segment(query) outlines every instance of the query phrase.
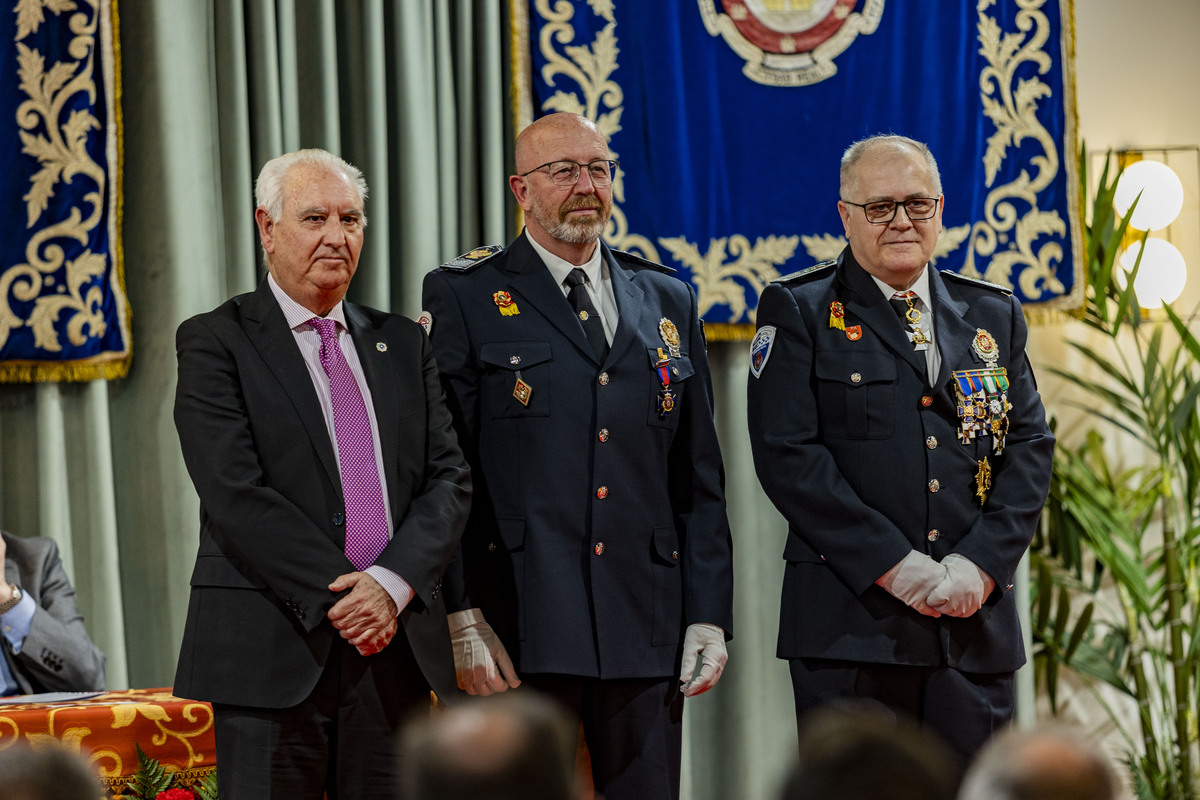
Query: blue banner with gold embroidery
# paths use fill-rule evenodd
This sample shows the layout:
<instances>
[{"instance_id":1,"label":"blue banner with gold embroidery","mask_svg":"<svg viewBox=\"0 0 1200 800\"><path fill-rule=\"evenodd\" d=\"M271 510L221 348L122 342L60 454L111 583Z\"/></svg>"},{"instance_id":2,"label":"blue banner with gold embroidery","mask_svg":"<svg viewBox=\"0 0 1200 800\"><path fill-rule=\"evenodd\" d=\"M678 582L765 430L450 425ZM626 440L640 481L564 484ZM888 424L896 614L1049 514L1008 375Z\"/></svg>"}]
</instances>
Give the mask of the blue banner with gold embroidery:
<instances>
[{"instance_id":1,"label":"blue banner with gold embroidery","mask_svg":"<svg viewBox=\"0 0 1200 800\"><path fill-rule=\"evenodd\" d=\"M0 10L0 152L6 153L0 221L0 383L122 377L127 372L131 350L128 305L123 284L120 238L120 158L119 73L115 0L17 0Z\"/></svg>"},{"instance_id":2,"label":"blue banner with gold embroidery","mask_svg":"<svg viewBox=\"0 0 1200 800\"><path fill-rule=\"evenodd\" d=\"M1071 0L984 0L934 3L922 0L513 0L517 128L545 112L570 111L587 115L603 128L622 167L614 187L614 215L605 241L675 268L696 287L709 338L750 338L759 291L772 279L836 255L846 243L837 209L840 156L849 143L875 133L899 133L928 143L939 163L946 201L934 266L1009 286L1029 307L1075 308L1082 300L1081 230L1071 55Z\"/></svg>"}]
</instances>

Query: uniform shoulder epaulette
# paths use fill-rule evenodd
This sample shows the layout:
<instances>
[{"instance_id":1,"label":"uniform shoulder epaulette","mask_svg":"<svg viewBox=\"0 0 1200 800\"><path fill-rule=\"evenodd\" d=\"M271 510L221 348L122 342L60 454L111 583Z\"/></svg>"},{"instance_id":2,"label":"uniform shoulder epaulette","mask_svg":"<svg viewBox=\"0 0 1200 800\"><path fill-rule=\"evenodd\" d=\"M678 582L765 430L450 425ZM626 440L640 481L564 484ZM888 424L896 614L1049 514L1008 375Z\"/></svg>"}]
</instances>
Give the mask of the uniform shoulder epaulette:
<instances>
[{"instance_id":1,"label":"uniform shoulder epaulette","mask_svg":"<svg viewBox=\"0 0 1200 800\"><path fill-rule=\"evenodd\" d=\"M838 261L835 259L816 264L816 265L794 272L776 279L772 282L783 284L793 283L802 280L814 278L819 276L831 269L836 268Z\"/></svg>"},{"instance_id":2,"label":"uniform shoulder epaulette","mask_svg":"<svg viewBox=\"0 0 1200 800\"><path fill-rule=\"evenodd\" d=\"M610 248L610 250L614 256L626 261L629 261L642 266L646 266L669 275L674 275L677 271L673 268L649 260L628 252Z\"/></svg>"},{"instance_id":3,"label":"uniform shoulder epaulette","mask_svg":"<svg viewBox=\"0 0 1200 800\"><path fill-rule=\"evenodd\" d=\"M940 276L962 283L996 291L1011 296L1014 292L1007 287L981 279L965 276L949 270L940 272Z\"/></svg>"},{"instance_id":4,"label":"uniform shoulder epaulette","mask_svg":"<svg viewBox=\"0 0 1200 800\"><path fill-rule=\"evenodd\" d=\"M504 251L504 247L500 245L491 245L476 248L442 264L438 268L458 272L468 272L493 257Z\"/></svg>"}]
</instances>

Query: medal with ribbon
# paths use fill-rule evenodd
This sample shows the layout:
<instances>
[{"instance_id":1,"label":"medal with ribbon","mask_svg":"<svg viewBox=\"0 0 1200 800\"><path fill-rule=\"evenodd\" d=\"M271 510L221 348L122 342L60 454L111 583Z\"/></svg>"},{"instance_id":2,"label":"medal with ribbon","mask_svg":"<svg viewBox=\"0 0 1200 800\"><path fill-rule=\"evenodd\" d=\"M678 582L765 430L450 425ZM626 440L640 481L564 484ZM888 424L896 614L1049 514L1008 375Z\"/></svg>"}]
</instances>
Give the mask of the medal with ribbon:
<instances>
[{"instance_id":1,"label":"medal with ribbon","mask_svg":"<svg viewBox=\"0 0 1200 800\"><path fill-rule=\"evenodd\" d=\"M985 369L955 371L953 375L960 426L958 437L961 443L965 444L980 435L993 437L993 450L997 455L1003 451L1009 424L1007 412L1012 407L1007 398L1009 383L1005 367L991 366Z\"/></svg>"},{"instance_id":2,"label":"medal with ribbon","mask_svg":"<svg viewBox=\"0 0 1200 800\"><path fill-rule=\"evenodd\" d=\"M664 353L662 348L657 348L658 360L654 363L661 386L661 392L657 399L657 409L660 417L664 417L675 409L675 398L670 389L670 360Z\"/></svg>"}]
</instances>

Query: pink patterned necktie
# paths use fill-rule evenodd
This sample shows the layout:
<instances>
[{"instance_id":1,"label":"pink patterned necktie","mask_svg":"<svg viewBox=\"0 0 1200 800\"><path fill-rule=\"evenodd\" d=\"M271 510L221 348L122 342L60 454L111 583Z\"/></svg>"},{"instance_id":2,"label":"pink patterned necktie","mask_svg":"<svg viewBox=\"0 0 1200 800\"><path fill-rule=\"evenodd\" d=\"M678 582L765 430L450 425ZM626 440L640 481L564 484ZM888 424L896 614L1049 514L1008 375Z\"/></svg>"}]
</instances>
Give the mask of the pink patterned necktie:
<instances>
[{"instance_id":1,"label":"pink patterned necktie","mask_svg":"<svg viewBox=\"0 0 1200 800\"><path fill-rule=\"evenodd\" d=\"M337 341L337 322L331 319L315 318L309 321L321 336L320 361L329 379L335 430L345 506L345 554L359 571L371 566L388 541L387 519L373 446L370 422L361 392Z\"/></svg>"}]
</instances>

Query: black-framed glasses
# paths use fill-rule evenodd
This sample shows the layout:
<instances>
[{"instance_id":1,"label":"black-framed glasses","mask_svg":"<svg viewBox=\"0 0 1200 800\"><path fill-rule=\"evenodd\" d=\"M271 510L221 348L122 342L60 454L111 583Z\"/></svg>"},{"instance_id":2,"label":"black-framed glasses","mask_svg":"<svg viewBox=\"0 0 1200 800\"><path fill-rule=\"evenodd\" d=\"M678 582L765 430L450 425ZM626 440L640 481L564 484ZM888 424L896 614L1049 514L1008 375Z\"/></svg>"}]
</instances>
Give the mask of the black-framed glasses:
<instances>
[{"instance_id":1,"label":"black-framed glasses","mask_svg":"<svg viewBox=\"0 0 1200 800\"><path fill-rule=\"evenodd\" d=\"M863 204L842 200L848 205L856 206L863 209L867 221L873 224L884 224L889 223L894 219L898 209L903 206L909 221L920 221L930 219L935 215L940 197L938 197L921 197L913 198L903 201L879 201Z\"/></svg>"},{"instance_id":2,"label":"black-framed glasses","mask_svg":"<svg viewBox=\"0 0 1200 800\"><path fill-rule=\"evenodd\" d=\"M582 169L586 167L591 183L598 186L605 186L611 183L619 165L619 161L609 160L597 160L585 164L569 160L560 160L545 163L519 176L523 177L540 170L546 169L550 178L554 184L561 186L574 186L578 181Z\"/></svg>"}]
</instances>

